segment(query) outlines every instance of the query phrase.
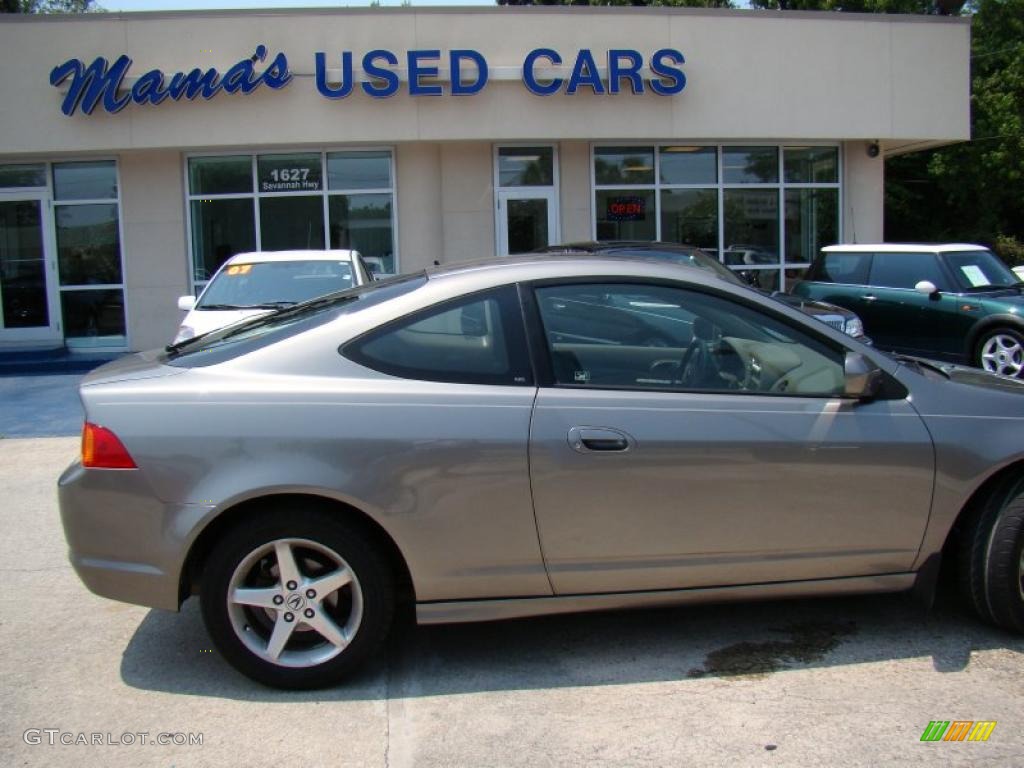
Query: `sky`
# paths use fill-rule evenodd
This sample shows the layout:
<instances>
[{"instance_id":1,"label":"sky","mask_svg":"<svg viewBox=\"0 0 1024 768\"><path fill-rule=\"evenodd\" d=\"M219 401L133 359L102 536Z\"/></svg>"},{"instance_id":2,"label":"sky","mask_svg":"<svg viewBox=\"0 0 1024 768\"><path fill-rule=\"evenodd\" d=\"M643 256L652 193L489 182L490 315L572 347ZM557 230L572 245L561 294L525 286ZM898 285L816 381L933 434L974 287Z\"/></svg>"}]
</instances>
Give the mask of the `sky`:
<instances>
[{"instance_id":1,"label":"sky","mask_svg":"<svg viewBox=\"0 0 1024 768\"><path fill-rule=\"evenodd\" d=\"M152 11L171 10L201 10L259 8L348 7L368 6L371 0L98 0L98 5L110 12ZM494 0L410 0L414 6L471 6L476 5L495 6ZM401 6L401 0L380 0L381 6Z\"/></svg>"}]
</instances>

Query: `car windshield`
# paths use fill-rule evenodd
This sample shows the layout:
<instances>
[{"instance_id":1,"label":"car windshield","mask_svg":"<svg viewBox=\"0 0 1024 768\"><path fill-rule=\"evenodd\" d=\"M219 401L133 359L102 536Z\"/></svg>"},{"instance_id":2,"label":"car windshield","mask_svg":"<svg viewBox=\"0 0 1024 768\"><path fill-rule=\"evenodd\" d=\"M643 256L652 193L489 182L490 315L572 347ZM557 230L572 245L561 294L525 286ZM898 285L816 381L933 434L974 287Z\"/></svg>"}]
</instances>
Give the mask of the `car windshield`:
<instances>
[{"instance_id":1,"label":"car windshield","mask_svg":"<svg viewBox=\"0 0 1024 768\"><path fill-rule=\"evenodd\" d=\"M427 282L423 272L370 283L236 323L203 335L166 347L163 357L164 362L188 366L213 364L251 351L329 322L341 315L361 310L415 290Z\"/></svg>"},{"instance_id":2,"label":"car windshield","mask_svg":"<svg viewBox=\"0 0 1024 768\"><path fill-rule=\"evenodd\" d=\"M337 260L295 260L230 264L220 271L207 287L196 306L197 310L211 310L257 308L272 308L294 304L350 288L354 283L352 262Z\"/></svg>"},{"instance_id":3,"label":"car windshield","mask_svg":"<svg viewBox=\"0 0 1024 768\"><path fill-rule=\"evenodd\" d=\"M950 252L945 253L945 258L961 289L968 291L1018 286L1021 282L1005 263L991 252L986 250L978 251Z\"/></svg>"}]
</instances>

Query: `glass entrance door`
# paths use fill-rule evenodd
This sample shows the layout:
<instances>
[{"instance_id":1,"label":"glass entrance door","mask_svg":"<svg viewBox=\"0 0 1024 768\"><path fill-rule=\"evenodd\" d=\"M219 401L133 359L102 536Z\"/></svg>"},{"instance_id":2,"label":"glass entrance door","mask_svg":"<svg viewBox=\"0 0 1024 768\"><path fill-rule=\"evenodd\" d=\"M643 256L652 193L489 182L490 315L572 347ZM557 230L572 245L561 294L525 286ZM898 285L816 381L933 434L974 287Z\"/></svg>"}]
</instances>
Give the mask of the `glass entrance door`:
<instances>
[{"instance_id":1,"label":"glass entrance door","mask_svg":"<svg viewBox=\"0 0 1024 768\"><path fill-rule=\"evenodd\" d=\"M555 213L555 191L538 191L518 189L498 191L499 223L499 256L505 256L531 252L557 242L557 221Z\"/></svg>"},{"instance_id":2,"label":"glass entrance door","mask_svg":"<svg viewBox=\"0 0 1024 768\"><path fill-rule=\"evenodd\" d=\"M43 343L60 341L60 333L55 301L47 226L45 199L41 196L19 194L15 196L0 196L0 343L36 342Z\"/></svg>"}]
</instances>

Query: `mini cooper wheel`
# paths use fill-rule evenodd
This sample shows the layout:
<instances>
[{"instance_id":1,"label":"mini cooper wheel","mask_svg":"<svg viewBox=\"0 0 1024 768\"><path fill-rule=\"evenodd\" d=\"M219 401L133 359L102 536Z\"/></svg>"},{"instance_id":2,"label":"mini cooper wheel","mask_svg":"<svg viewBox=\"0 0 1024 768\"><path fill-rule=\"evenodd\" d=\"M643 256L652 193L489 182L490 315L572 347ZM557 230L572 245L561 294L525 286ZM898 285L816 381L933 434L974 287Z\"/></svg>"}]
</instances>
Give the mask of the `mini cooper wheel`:
<instances>
[{"instance_id":1,"label":"mini cooper wheel","mask_svg":"<svg viewBox=\"0 0 1024 768\"><path fill-rule=\"evenodd\" d=\"M1018 378L1024 377L1024 334L1010 328L999 328L986 333L978 344L976 364L990 372Z\"/></svg>"},{"instance_id":2,"label":"mini cooper wheel","mask_svg":"<svg viewBox=\"0 0 1024 768\"><path fill-rule=\"evenodd\" d=\"M1024 479L1017 478L1013 481L1003 484L973 511L962 539L960 553L962 590L969 603L982 618L1006 629L1024 633Z\"/></svg>"},{"instance_id":3,"label":"mini cooper wheel","mask_svg":"<svg viewBox=\"0 0 1024 768\"><path fill-rule=\"evenodd\" d=\"M203 618L215 645L230 664L247 676L268 686L298 689L328 686L339 682L384 643L391 622L394 600L391 573L387 563L361 531L328 513L282 509L258 517L230 530L211 552L203 578L201 599Z\"/></svg>"}]
</instances>

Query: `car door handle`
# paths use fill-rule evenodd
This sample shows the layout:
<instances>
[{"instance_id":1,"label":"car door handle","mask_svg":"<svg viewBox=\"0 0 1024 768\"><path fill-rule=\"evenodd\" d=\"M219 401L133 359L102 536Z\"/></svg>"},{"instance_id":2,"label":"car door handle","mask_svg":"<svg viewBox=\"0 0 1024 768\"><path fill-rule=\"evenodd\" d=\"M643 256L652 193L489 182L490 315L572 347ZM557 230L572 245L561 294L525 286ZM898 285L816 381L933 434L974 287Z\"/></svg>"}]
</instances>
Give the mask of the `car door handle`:
<instances>
[{"instance_id":1,"label":"car door handle","mask_svg":"<svg viewBox=\"0 0 1024 768\"><path fill-rule=\"evenodd\" d=\"M868 302L873 302L877 300L877 296L872 294L867 294L862 296L862 300Z\"/></svg>"},{"instance_id":2,"label":"car door handle","mask_svg":"<svg viewBox=\"0 0 1024 768\"><path fill-rule=\"evenodd\" d=\"M581 453L598 452L624 452L629 450L634 443L631 437L625 433L615 429L599 427L572 427L568 433L568 441L573 450Z\"/></svg>"}]
</instances>

